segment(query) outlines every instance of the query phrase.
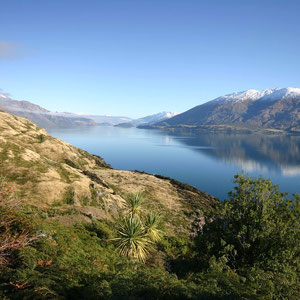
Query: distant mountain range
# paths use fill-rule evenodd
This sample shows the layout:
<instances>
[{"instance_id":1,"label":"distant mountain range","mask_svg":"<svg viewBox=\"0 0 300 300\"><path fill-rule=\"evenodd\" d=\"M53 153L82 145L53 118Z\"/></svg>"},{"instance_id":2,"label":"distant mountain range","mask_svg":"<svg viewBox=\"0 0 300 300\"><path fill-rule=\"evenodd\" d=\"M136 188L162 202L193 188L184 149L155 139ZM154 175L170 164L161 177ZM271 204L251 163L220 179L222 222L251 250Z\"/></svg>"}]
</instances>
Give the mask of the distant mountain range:
<instances>
[{"instance_id":1,"label":"distant mountain range","mask_svg":"<svg viewBox=\"0 0 300 300\"><path fill-rule=\"evenodd\" d=\"M98 115L81 113L57 112L54 114L61 116L69 118L77 118L79 117L91 120L92 121L97 125L112 126L120 123L121 122L128 122L132 121L132 118L121 116L100 115Z\"/></svg>"},{"instance_id":2,"label":"distant mountain range","mask_svg":"<svg viewBox=\"0 0 300 300\"><path fill-rule=\"evenodd\" d=\"M48 129L53 128L68 128L105 125L108 126L171 129L190 130L243 131L264 130L300 132L300 88L275 88L261 91L255 90L248 90L219 97L213 100L193 108L183 113L179 114L171 112L163 112L137 119L125 117L100 115L52 112L39 106L27 101L19 101L12 99L6 94L0 92L0 110L14 114L28 119L35 123L40 127Z\"/></svg>"},{"instance_id":3,"label":"distant mountain range","mask_svg":"<svg viewBox=\"0 0 300 300\"><path fill-rule=\"evenodd\" d=\"M130 127L136 127L142 125L151 125L161 121L167 120L177 115L179 113L165 111L155 114L151 115L141 118L133 120L132 120L129 122L124 122L116 125L114 126L127 128Z\"/></svg>"},{"instance_id":4,"label":"distant mountain range","mask_svg":"<svg viewBox=\"0 0 300 300\"><path fill-rule=\"evenodd\" d=\"M65 112L52 112L28 101L20 101L12 99L6 94L0 92L0 111L8 112L15 115L29 119L40 127L48 129L55 128L68 128L94 126L109 126L132 127L144 124L150 125L157 122L170 118L176 115L176 113L167 112L163 112L137 119L133 119L128 117L118 116L95 115L91 114L80 114Z\"/></svg>"},{"instance_id":5,"label":"distant mountain range","mask_svg":"<svg viewBox=\"0 0 300 300\"><path fill-rule=\"evenodd\" d=\"M255 90L248 90L219 97L206 103L195 107L183 113L177 115L169 119L150 125L139 127L146 128L167 128L171 129L178 128L221 130L230 130L245 129L249 130L258 129L267 129L300 132L300 88L275 88L261 91Z\"/></svg>"},{"instance_id":6,"label":"distant mountain range","mask_svg":"<svg viewBox=\"0 0 300 300\"><path fill-rule=\"evenodd\" d=\"M29 119L40 127L49 129L52 128L67 128L74 127L91 126L95 126L96 122L90 119L79 116L72 115L68 116L63 114L55 113L49 111L39 106L28 101L20 101L11 99L8 95L0 93L0 111L8 112L15 115Z\"/></svg>"}]
</instances>

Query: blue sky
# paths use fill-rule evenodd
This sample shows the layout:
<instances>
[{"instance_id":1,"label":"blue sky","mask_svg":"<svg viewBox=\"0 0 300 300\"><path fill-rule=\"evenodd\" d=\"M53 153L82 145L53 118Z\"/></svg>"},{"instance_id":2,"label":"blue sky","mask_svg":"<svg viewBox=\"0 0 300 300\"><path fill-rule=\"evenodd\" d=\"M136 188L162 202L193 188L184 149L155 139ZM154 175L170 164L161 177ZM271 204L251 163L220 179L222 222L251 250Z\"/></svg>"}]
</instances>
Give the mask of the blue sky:
<instances>
[{"instance_id":1,"label":"blue sky","mask_svg":"<svg viewBox=\"0 0 300 300\"><path fill-rule=\"evenodd\" d=\"M224 94L249 89L261 89L277 87L300 87L300 24L299 19L300 1L286 0L227 0L211 1L191 0L63 0L0 0L0 88L16 99L26 99L54 111L66 111L139 117L165 110L181 112Z\"/></svg>"}]
</instances>

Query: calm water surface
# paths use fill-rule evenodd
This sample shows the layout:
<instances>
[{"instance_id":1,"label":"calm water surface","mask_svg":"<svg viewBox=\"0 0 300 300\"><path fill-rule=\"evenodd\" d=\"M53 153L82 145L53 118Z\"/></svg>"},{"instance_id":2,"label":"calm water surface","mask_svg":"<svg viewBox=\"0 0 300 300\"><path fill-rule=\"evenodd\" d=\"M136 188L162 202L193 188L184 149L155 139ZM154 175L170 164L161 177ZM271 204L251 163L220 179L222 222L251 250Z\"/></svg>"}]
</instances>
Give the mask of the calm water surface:
<instances>
[{"instance_id":1,"label":"calm water surface","mask_svg":"<svg viewBox=\"0 0 300 300\"><path fill-rule=\"evenodd\" d=\"M63 130L49 131L52 135L70 143L91 153L99 155L114 168L128 170L139 170L171 177L194 186L213 195L222 199L226 198L228 191L232 189L234 175L243 170L253 176L264 176L280 186L280 190L291 193L300 192L300 136L286 136L234 134L216 134L210 133L193 136L181 134L174 134L158 131L132 128L128 129L106 126L76 130Z\"/></svg>"}]
</instances>

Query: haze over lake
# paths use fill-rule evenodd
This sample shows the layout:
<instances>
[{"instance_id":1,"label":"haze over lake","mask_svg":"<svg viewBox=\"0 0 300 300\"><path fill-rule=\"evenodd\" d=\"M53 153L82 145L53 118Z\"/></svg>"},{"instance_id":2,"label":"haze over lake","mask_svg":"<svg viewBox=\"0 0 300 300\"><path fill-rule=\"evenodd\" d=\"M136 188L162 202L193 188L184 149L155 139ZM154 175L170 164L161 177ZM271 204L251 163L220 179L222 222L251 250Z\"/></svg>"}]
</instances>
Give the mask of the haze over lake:
<instances>
[{"instance_id":1,"label":"haze over lake","mask_svg":"<svg viewBox=\"0 0 300 300\"><path fill-rule=\"evenodd\" d=\"M128 129L106 126L74 130L56 130L49 132L54 136L66 141L93 154L101 155L113 168L125 170L138 170L168 176L194 186L221 199L226 198L228 192L233 186L233 176L243 170L253 176L261 175L271 179L274 183L279 184L281 192L300 193L300 136L277 135L241 134L207 133L200 134L196 136L133 128Z\"/></svg>"}]
</instances>

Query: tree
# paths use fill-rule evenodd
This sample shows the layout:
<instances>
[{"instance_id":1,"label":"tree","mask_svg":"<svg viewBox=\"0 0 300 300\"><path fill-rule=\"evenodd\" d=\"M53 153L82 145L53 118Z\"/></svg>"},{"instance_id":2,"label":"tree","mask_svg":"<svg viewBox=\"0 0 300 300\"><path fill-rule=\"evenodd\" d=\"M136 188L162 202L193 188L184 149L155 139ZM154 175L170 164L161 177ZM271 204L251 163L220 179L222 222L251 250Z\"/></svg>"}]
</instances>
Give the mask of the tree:
<instances>
[{"instance_id":1,"label":"tree","mask_svg":"<svg viewBox=\"0 0 300 300\"><path fill-rule=\"evenodd\" d=\"M133 194L129 194L129 196L124 200L126 200L125 205L125 213L130 216L137 216L141 214L143 203L144 205L144 193L140 192Z\"/></svg>"},{"instance_id":2,"label":"tree","mask_svg":"<svg viewBox=\"0 0 300 300\"><path fill-rule=\"evenodd\" d=\"M130 257L137 259L143 262L145 261L148 255L153 249L154 243L159 241L162 237L161 220L158 214L151 212L147 215L143 216L144 193L131 194L127 197L124 211L126 215L119 221L118 237L112 240L114 240L121 254Z\"/></svg>"},{"instance_id":3,"label":"tree","mask_svg":"<svg viewBox=\"0 0 300 300\"><path fill-rule=\"evenodd\" d=\"M199 232L198 239L200 248L200 242L205 248L209 254L218 257L225 255L229 257L229 260L233 267L237 265L249 265L247 266L260 265L266 267L274 266L274 261L281 262L295 262L295 255L299 249L300 215L300 207L299 196L295 195L292 199L287 198L287 194L278 191L278 186L273 185L271 181L263 178L253 178L240 174L235 177L235 190L229 193L229 199L224 201L218 214L212 217L207 218L205 226Z\"/></svg>"},{"instance_id":4,"label":"tree","mask_svg":"<svg viewBox=\"0 0 300 300\"><path fill-rule=\"evenodd\" d=\"M145 230L144 226L139 218L135 216L127 216L120 222L118 232L118 237L114 239L119 250L121 254L130 257L135 258L143 262L144 262L147 256L152 249L152 244Z\"/></svg>"},{"instance_id":5,"label":"tree","mask_svg":"<svg viewBox=\"0 0 300 300\"><path fill-rule=\"evenodd\" d=\"M289 293L296 293L299 277L300 261L299 257L300 249L300 197L296 194L290 199L286 193L278 192L278 186L272 184L270 180L262 178L252 178L243 174L235 175L235 189L229 193L229 198L222 203L219 211L213 215L207 216L205 225L199 230L196 240L196 247L198 254L198 269L207 269L213 258L222 263L231 270L253 281L265 280L264 286L270 285L278 294L285 290Z\"/></svg>"},{"instance_id":6,"label":"tree","mask_svg":"<svg viewBox=\"0 0 300 300\"><path fill-rule=\"evenodd\" d=\"M159 242L157 241L161 240L163 232L162 233L161 226L161 220L160 216L157 213L151 212L146 216L145 224L145 228L147 236L154 242Z\"/></svg>"}]
</instances>

